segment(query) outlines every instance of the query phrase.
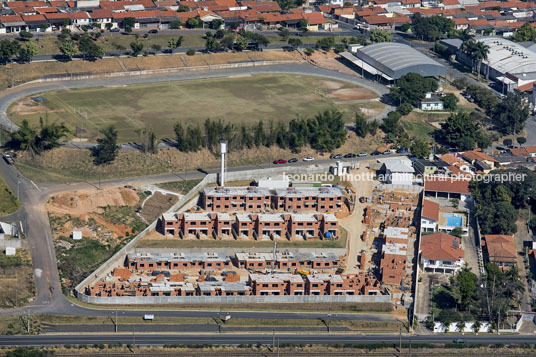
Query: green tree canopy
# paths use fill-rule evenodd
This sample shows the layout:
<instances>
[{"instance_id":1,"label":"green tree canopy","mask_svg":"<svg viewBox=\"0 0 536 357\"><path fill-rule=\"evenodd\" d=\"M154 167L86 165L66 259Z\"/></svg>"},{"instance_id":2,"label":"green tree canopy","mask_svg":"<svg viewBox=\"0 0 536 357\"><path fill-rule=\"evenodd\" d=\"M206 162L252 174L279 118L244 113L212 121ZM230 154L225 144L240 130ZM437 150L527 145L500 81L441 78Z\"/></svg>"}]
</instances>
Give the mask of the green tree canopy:
<instances>
[{"instance_id":1,"label":"green tree canopy","mask_svg":"<svg viewBox=\"0 0 536 357\"><path fill-rule=\"evenodd\" d=\"M374 29L370 31L370 39L373 43L386 42L391 42L392 40L392 36L390 32L384 30L378 29Z\"/></svg>"},{"instance_id":2,"label":"green tree canopy","mask_svg":"<svg viewBox=\"0 0 536 357\"><path fill-rule=\"evenodd\" d=\"M498 123L500 132L507 135L519 133L523 130L530 113L528 103L519 93L509 93L506 98L498 103L495 108L493 119Z\"/></svg>"},{"instance_id":3,"label":"green tree canopy","mask_svg":"<svg viewBox=\"0 0 536 357\"><path fill-rule=\"evenodd\" d=\"M98 145L93 149L92 153L94 157L94 161L96 165L103 165L108 164L114 161L119 151L120 147L117 143L117 139L118 135L117 130L112 124L105 129L101 130L102 138L98 138L97 141Z\"/></svg>"}]
</instances>

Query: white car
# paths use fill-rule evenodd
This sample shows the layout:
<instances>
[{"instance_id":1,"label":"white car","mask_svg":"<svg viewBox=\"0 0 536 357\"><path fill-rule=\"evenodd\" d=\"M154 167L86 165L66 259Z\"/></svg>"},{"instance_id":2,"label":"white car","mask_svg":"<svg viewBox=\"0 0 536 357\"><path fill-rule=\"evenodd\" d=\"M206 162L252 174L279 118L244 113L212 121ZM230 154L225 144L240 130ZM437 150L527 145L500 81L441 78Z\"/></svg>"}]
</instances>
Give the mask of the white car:
<instances>
[{"instance_id":1,"label":"white car","mask_svg":"<svg viewBox=\"0 0 536 357\"><path fill-rule=\"evenodd\" d=\"M358 156L361 157L366 157L368 154L365 152L361 152L363 153L359 153Z\"/></svg>"},{"instance_id":2,"label":"white car","mask_svg":"<svg viewBox=\"0 0 536 357\"><path fill-rule=\"evenodd\" d=\"M303 158L303 161L314 161L314 158L312 157L307 157Z\"/></svg>"}]
</instances>

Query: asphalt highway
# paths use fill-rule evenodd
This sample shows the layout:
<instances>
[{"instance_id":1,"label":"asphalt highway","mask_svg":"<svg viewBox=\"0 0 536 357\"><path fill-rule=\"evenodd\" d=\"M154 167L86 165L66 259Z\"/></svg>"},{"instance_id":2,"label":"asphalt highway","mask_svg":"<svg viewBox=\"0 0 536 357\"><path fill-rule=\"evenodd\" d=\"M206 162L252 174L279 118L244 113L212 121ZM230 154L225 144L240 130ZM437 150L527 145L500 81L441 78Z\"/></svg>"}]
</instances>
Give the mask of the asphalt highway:
<instances>
[{"instance_id":1,"label":"asphalt highway","mask_svg":"<svg viewBox=\"0 0 536 357\"><path fill-rule=\"evenodd\" d=\"M389 344L397 344L401 341L399 335L371 335L349 334L279 334L276 330L275 334L175 334L83 334L40 335L30 336L0 336L0 346L11 346L15 345L30 346L46 346L72 344L129 344L138 345L191 344L230 345L249 344L272 345L274 339L281 344L374 344L378 343ZM402 343L431 343L442 344L451 343L458 338L464 339L466 344L478 343L483 344L531 344L535 343L535 337L523 335L482 335L478 336L446 335L420 335L402 336Z\"/></svg>"}]
</instances>

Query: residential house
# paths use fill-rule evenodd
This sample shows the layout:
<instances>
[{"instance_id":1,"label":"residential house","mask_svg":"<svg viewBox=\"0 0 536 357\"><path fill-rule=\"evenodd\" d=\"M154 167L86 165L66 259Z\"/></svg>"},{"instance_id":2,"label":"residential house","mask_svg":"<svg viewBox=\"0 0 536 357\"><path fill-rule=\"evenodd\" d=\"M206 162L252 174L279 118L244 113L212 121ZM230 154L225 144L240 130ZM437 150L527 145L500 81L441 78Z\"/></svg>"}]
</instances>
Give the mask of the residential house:
<instances>
[{"instance_id":1,"label":"residential house","mask_svg":"<svg viewBox=\"0 0 536 357\"><path fill-rule=\"evenodd\" d=\"M408 160L396 159L392 159L384 162L381 170L385 175L384 181L388 184L399 185L412 185L414 180L414 175L415 169L411 165L411 164Z\"/></svg>"},{"instance_id":2,"label":"residential house","mask_svg":"<svg viewBox=\"0 0 536 357\"><path fill-rule=\"evenodd\" d=\"M426 93L425 98L421 99L419 103L419 108L424 111L442 111L444 108L443 101L439 95L436 95L432 93Z\"/></svg>"},{"instance_id":3,"label":"residential house","mask_svg":"<svg viewBox=\"0 0 536 357\"><path fill-rule=\"evenodd\" d=\"M488 261L495 264L501 268L510 267L516 264L517 256L517 252L514 241L514 235L484 235L482 242L482 246L486 248L485 250Z\"/></svg>"},{"instance_id":4,"label":"residential house","mask_svg":"<svg viewBox=\"0 0 536 357\"><path fill-rule=\"evenodd\" d=\"M460 247L461 243L460 238L444 233L440 232L422 236L420 245L421 255L421 262L424 271L436 273L448 273L453 274L462 268L464 260L464 250Z\"/></svg>"},{"instance_id":5,"label":"residential house","mask_svg":"<svg viewBox=\"0 0 536 357\"><path fill-rule=\"evenodd\" d=\"M426 233L431 232L436 232L437 226L439 219L440 208L439 204L430 200L423 199L423 204L421 214L421 231Z\"/></svg>"}]
</instances>

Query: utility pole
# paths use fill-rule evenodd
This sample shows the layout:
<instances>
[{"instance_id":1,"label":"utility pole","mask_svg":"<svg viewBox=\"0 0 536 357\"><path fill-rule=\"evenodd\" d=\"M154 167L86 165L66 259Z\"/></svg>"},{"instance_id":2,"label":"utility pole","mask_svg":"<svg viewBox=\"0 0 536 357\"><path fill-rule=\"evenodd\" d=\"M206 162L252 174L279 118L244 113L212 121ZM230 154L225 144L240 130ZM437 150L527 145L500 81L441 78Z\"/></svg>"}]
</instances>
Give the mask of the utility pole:
<instances>
[{"instance_id":1,"label":"utility pole","mask_svg":"<svg viewBox=\"0 0 536 357\"><path fill-rule=\"evenodd\" d=\"M273 329L273 333L272 350L275 351L275 326Z\"/></svg>"},{"instance_id":2,"label":"utility pole","mask_svg":"<svg viewBox=\"0 0 536 357\"><path fill-rule=\"evenodd\" d=\"M118 312L116 307L115 314L115 331L117 334L118 330Z\"/></svg>"},{"instance_id":3,"label":"utility pole","mask_svg":"<svg viewBox=\"0 0 536 357\"><path fill-rule=\"evenodd\" d=\"M399 329L399 350L401 353L402 349L402 341L401 326Z\"/></svg>"}]
</instances>

